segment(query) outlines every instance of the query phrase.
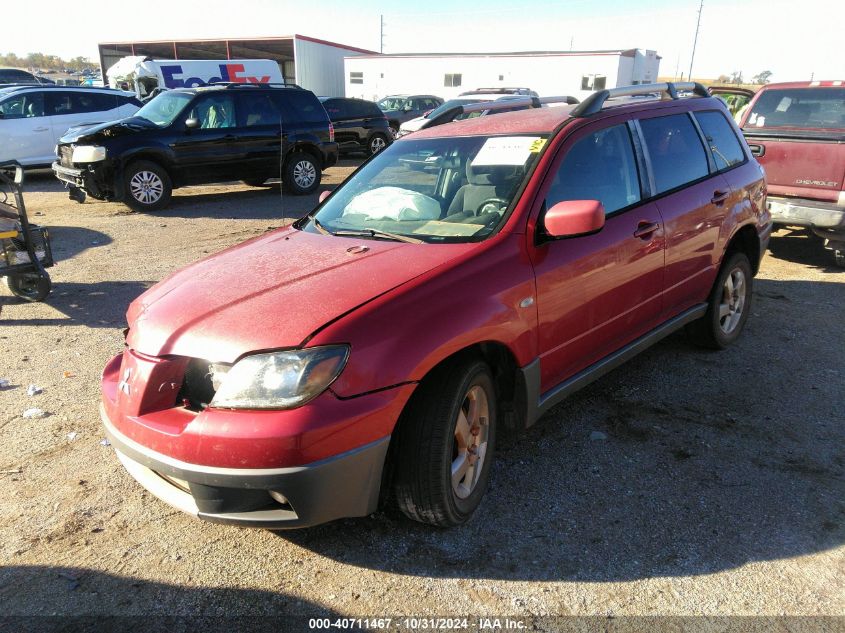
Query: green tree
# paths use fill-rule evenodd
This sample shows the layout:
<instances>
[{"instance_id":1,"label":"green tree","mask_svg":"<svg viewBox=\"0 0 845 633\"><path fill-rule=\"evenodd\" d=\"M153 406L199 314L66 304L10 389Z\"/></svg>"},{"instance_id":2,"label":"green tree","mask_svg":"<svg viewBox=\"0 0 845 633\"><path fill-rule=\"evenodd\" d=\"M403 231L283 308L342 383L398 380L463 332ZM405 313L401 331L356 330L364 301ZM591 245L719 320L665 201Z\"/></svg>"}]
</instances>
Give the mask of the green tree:
<instances>
[{"instance_id":1,"label":"green tree","mask_svg":"<svg viewBox=\"0 0 845 633\"><path fill-rule=\"evenodd\" d=\"M752 77L751 82L755 84L764 85L768 83L772 74L772 72L768 70L765 70Z\"/></svg>"}]
</instances>

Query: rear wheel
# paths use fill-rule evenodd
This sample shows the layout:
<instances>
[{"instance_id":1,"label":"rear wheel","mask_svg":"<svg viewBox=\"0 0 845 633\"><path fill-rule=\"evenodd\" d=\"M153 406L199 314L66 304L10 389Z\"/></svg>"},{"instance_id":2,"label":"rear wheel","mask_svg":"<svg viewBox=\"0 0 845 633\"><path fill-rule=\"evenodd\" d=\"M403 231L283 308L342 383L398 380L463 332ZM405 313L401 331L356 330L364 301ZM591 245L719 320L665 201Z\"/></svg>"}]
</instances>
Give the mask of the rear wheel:
<instances>
[{"instance_id":1,"label":"rear wheel","mask_svg":"<svg viewBox=\"0 0 845 633\"><path fill-rule=\"evenodd\" d=\"M371 138L368 144L369 155L373 155L378 153L384 149L387 145L387 140L385 136L381 134L374 134Z\"/></svg>"},{"instance_id":2,"label":"rear wheel","mask_svg":"<svg viewBox=\"0 0 845 633\"><path fill-rule=\"evenodd\" d=\"M15 295L28 301L36 302L44 300L51 293L51 281L49 276L36 273L21 273L7 276L7 284L11 292Z\"/></svg>"},{"instance_id":3,"label":"rear wheel","mask_svg":"<svg viewBox=\"0 0 845 633\"><path fill-rule=\"evenodd\" d=\"M321 178L321 171L313 156L304 152L296 152L291 155L286 164L285 171L284 185L287 190L297 195L303 195L311 193L319 186Z\"/></svg>"},{"instance_id":4,"label":"rear wheel","mask_svg":"<svg viewBox=\"0 0 845 633\"><path fill-rule=\"evenodd\" d=\"M141 160L130 164L126 169L124 177L125 190L126 194L125 199L126 205L136 211L156 211L162 209L169 203L172 192L172 183L167 171L157 164L150 161Z\"/></svg>"},{"instance_id":5,"label":"rear wheel","mask_svg":"<svg viewBox=\"0 0 845 633\"><path fill-rule=\"evenodd\" d=\"M496 394L490 370L480 359L449 364L426 378L418 388L404 413L397 429L396 466L393 488L398 506L410 519L443 527L459 525L467 521L480 503L488 483L496 436Z\"/></svg>"},{"instance_id":6,"label":"rear wheel","mask_svg":"<svg viewBox=\"0 0 845 633\"><path fill-rule=\"evenodd\" d=\"M752 295L753 279L751 268L748 258L744 253L736 252L728 257L722 267L710 295L707 312L704 317L690 324L687 329L692 340L701 346L713 349L724 349L735 341L741 333L749 314Z\"/></svg>"}]
</instances>

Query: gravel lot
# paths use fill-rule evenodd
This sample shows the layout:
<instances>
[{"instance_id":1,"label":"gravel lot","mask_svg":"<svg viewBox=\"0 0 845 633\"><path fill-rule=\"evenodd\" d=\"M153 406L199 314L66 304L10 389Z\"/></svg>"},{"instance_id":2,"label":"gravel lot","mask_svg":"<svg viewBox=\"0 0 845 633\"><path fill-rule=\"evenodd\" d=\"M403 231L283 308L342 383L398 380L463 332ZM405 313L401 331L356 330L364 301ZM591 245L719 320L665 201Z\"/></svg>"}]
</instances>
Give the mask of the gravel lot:
<instances>
[{"instance_id":1,"label":"gravel lot","mask_svg":"<svg viewBox=\"0 0 845 633\"><path fill-rule=\"evenodd\" d=\"M153 498L127 475L103 439L97 412L99 371L121 347L125 308L134 297L176 268L301 216L316 204L316 196L297 198L235 184L177 190L171 209L155 214L133 214L120 204L71 202L48 171L28 175L26 202L34 220L49 226L59 265L51 270L55 289L46 304L23 304L0 287L0 375L14 386L0 393L0 613L78 615L249 614L434 615L845 615L845 271L830 267L830 256L802 232L778 232L757 278L752 316L738 345L723 353L704 352L689 345L682 334L673 336L553 410L529 431L500 449L486 501L468 526L444 532L413 523L392 510L297 532L253 531L198 522ZM325 173L326 186L341 182L357 163L347 160ZM45 419L23 419L20 413L34 405L51 413ZM41 395L27 396L31 382L44 388Z\"/></svg>"}]
</instances>

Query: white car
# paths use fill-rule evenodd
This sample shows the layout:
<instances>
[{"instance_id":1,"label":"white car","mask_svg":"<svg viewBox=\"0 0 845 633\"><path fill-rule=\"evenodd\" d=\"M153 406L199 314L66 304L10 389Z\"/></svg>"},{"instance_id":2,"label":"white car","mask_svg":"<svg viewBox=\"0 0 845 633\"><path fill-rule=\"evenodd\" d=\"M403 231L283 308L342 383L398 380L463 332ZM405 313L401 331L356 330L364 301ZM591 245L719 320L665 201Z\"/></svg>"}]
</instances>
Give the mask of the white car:
<instances>
[{"instance_id":1,"label":"white car","mask_svg":"<svg viewBox=\"0 0 845 633\"><path fill-rule=\"evenodd\" d=\"M0 88L0 162L15 160L25 167L48 166L55 160L55 147L59 138L71 127L115 120L131 116L140 108L141 104L133 93L108 89L36 85L30 86L19 85Z\"/></svg>"},{"instance_id":2,"label":"white car","mask_svg":"<svg viewBox=\"0 0 845 633\"><path fill-rule=\"evenodd\" d=\"M523 95L503 94L500 92L495 92L485 93L480 92L465 96L462 95L458 97L447 101L435 109L422 116L407 121L401 125L397 137L398 138L427 127L428 122L448 110L457 106L467 105L491 101L517 99L526 99ZM483 113L479 112L470 114L457 116L455 120L479 116Z\"/></svg>"}]
</instances>

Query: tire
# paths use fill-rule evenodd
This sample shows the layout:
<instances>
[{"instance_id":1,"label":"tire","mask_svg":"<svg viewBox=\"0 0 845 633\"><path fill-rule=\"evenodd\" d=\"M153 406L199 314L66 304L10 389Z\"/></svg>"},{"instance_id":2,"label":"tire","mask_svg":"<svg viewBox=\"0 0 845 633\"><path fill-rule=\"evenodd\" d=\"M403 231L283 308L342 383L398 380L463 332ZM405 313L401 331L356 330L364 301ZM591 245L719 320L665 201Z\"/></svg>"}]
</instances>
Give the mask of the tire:
<instances>
[{"instance_id":1,"label":"tire","mask_svg":"<svg viewBox=\"0 0 845 633\"><path fill-rule=\"evenodd\" d=\"M52 286L49 276L43 276L38 273L21 273L7 276L7 284L11 292L16 296L32 302L38 302L43 300L50 294Z\"/></svg>"},{"instance_id":2,"label":"tire","mask_svg":"<svg viewBox=\"0 0 845 633\"><path fill-rule=\"evenodd\" d=\"M376 154L386 148L388 144L387 139L383 134L374 134L370 139L368 143L368 154L371 156Z\"/></svg>"},{"instance_id":3,"label":"tire","mask_svg":"<svg viewBox=\"0 0 845 633\"><path fill-rule=\"evenodd\" d=\"M289 158L286 163L284 173L284 185L286 190L296 195L304 195L312 193L319 186L321 179L321 171L313 156L304 152L294 152Z\"/></svg>"},{"instance_id":4,"label":"tire","mask_svg":"<svg viewBox=\"0 0 845 633\"><path fill-rule=\"evenodd\" d=\"M753 278L750 264L746 255L741 252L734 252L728 256L722 267L711 291L705 316L687 326L687 332L694 343L703 347L719 350L727 347L736 341L741 333L750 312L753 284Z\"/></svg>"},{"instance_id":5,"label":"tire","mask_svg":"<svg viewBox=\"0 0 845 633\"><path fill-rule=\"evenodd\" d=\"M246 185L252 187L263 187L270 186L267 182L268 178L252 178L250 179L243 179L241 182Z\"/></svg>"},{"instance_id":6,"label":"tire","mask_svg":"<svg viewBox=\"0 0 845 633\"><path fill-rule=\"evenodd\" d=\"M399 124L397 123L390 123L389 127L392 135L394 139L397 137L399 130Z\"/></svg>"},{"instance_id":7,"label":"tire","mask_svg":"<svg viewBox=\"0 0 845 633\"><path fill-rule=\"evenodd\" d=\"M494 452L496 432L496 394L490 370L486 363L473 359L468 361L452 363L433 373L420 384L402 415L396 433L395 469L393 483L394 498L401 511L413 520L438 526L447 527L463 524L469 519L480 503L488 483ZM460 469L458 477L452 478L453 468Z\"/></svg>"},{"instance_id":8,"label":"tire","mask_svg":"<svg viewBox=\"0 0 845 633\"><path fill-rule=\"evenodd\" d=\"M125 197L124 198L125 204L135 211L144 212L156 211L162 209L169 203L172 193L172 182L166 170L156 163L149 161L140 160L132 163L126 168L124 176Z\"/></svg>"}]
</instances>

